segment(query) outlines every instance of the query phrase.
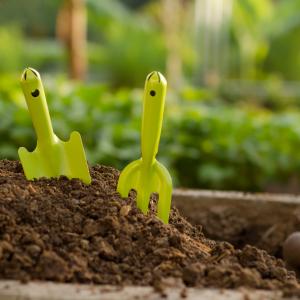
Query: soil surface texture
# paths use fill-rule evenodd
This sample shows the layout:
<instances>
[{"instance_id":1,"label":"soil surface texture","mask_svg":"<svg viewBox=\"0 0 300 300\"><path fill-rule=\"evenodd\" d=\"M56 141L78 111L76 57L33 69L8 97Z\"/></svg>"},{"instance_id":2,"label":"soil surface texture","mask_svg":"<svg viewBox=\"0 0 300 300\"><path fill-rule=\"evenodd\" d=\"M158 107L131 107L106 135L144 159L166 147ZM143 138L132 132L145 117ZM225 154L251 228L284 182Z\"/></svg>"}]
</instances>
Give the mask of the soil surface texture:
<instances>
[{"instance_id":1,"label":"soil surface texture","mask_svg":"<svg viewBox=\"0 0 300 300\"><path fill-rule=\"evenodd\" d=\"M266 251L247 245L241 249L236 249L231 244L206 239L200 226L193 226L183 218L174 207L171 212L170 225L165 225L155 217L155 199L151 199L151 208L148 215L144 215L136 208L134 192L126 199L122 199L116 191L116 186L119 172L111 167L97 166L91 168L92 184L88 187L78 180L69 180L63 177L59 179L30 181L26 180L19 162L3 160L0 164L0 279L15 279L23 281L35 280L122 285L151 285L162 289L167 278L173 277L187 286L229 288L246 287L264 289L300 290L295 273L286 269L283 261L269 255Z\"/></svg>"}]
</instances>

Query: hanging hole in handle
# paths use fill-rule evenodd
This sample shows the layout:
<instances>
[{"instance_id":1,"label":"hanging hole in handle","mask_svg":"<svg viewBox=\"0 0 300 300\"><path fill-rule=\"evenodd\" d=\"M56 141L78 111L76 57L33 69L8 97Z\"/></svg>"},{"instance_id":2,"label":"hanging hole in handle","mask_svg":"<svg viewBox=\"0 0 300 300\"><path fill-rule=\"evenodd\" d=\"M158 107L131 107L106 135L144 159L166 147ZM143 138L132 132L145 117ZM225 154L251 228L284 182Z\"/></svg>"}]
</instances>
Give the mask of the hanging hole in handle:
<instances>
[{"instance_id":1,"label":"hanging hole in handle","mask_svg":"<svg viewBox=\"0 0 300 300\"><path fill-rule=\"evenodd\" d=\"M38 89L37 89L32 92L31 93L32 96L34 97L38 97L40 93Z\"/></svg>"},{"instance_id":2,"label":"hanging hole in handle","mask_svg":"<svg viewBox=\"0 0 300 300\"><path fill-rule=\"evenodd\" d=\"M151 89L150 94L153 98L156 94L157 93L153 90L152 91Z\"/></svg>"}]
</instances>

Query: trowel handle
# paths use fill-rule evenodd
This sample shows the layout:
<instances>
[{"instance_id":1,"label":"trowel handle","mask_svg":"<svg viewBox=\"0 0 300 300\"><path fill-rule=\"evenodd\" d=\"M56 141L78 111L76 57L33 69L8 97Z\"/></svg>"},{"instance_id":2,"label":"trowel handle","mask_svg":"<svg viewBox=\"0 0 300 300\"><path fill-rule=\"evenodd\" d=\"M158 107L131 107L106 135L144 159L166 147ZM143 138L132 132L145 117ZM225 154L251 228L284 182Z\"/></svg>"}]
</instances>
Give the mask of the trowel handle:
<instances>
[{"instance_id":1,"label":"trowel handle","mask_svg":"<svg viewBox=\"0 0 300 300\"><path fill-rule=\"evenodd\" d=\"M48 144L55 143L56 137L54 133L49 112L45 94L43 85L39 74L35 69L27 68L23 73L21 81L22 88L25 96L26 101L31 117L35 130L39 144Z\"/></svg>"}]
</instances>

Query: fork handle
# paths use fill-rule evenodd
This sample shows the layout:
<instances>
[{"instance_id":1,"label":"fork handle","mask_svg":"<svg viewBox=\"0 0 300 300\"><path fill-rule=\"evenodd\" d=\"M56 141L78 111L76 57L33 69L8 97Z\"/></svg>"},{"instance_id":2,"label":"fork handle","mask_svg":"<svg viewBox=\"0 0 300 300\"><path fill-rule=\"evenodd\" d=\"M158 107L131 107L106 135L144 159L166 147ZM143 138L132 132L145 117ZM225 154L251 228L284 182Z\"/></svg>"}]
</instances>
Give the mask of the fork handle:
<instances>
[{"instance_id":1,"label":"fork handle","mask_svg":"<svg viewBox=\"0 0 300 300\"><path fill-rule=\"evenodd\" d=\"M141 133L141 140L142 158L143 162L147 165L152 165L155 159L158 149L161 133L163 118L165 99L166 94L167 82L163 75L161 73L154 71L147 76L145 84L143 102L142 126Z\"/></svg>"}]
</instances>

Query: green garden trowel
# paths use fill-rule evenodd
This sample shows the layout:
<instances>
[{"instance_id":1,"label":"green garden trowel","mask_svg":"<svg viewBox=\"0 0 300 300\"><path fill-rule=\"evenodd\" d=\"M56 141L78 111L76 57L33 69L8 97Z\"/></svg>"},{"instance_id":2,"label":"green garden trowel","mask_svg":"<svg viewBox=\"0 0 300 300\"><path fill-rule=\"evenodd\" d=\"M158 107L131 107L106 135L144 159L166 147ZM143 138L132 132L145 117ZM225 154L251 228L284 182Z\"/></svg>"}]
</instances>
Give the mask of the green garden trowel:
<instances>
[{"instance_id":1,"label":"green garden trowel","mask_svg":"<svg viewBox=\"0 0 300 300\"><path fill-rule=\"evenodd\" d=\"M22 75L21 83L26 102L30 113L37 137L37 146L33 152L29 152L23 147L19 148L18 152L24 171L26 178L30 180L43 177L50 178L64 175L70 178L78 178L87 184L91 183L91 179L80 134L77 132L72 132L69 141L65 142L58 139L53 130L44 91L41 79L39 73L35 70L31 68L26 68Z\"/></svg>"},{"instance_id":2,"label":"green garden trowel","mask_svg":"<svg viewBox=\"0 0 300 300\"><path fill-rule=\"evenodd\" d=\"M147 213L151 194L155 192L159 193L159 198L157 210L157 215L164 223L168 224L172 193L172 180L168 171L164 166L155 159L158 149L161 132L167 83L163 75L158 72L152 72L147 76L145 84L141 137L141 147L142 157L138 160L131 162L121 173L119 178L117 190L123 197L127 197L130 190L133 189L137 192L137 205L143 213Z\"/></svg>"}]
</instances>

